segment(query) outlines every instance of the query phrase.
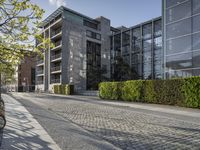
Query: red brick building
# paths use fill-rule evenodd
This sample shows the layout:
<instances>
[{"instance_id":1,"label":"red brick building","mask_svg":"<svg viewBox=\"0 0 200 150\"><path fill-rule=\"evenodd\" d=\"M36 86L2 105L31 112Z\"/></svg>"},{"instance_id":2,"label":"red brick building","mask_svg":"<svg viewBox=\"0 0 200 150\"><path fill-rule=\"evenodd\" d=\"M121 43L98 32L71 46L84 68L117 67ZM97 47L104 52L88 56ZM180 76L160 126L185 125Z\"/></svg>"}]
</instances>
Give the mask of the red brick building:
<instances>
[{"instance_id":1,"label":"red brick building","mask_svg":"<svg viewBox=\"0 0 200 150\"><path fill-rule=\"evenodd\" d=\"M32 53L30 54L25 55L24 59L20 61L22 62L18 65L17 77L18 75L17 80L18 80L17 83L18 90L16 90L20 92L25 91L34 91L35 89L35 67L36 59L35 54Z\"/></svg>"}]
</instances>

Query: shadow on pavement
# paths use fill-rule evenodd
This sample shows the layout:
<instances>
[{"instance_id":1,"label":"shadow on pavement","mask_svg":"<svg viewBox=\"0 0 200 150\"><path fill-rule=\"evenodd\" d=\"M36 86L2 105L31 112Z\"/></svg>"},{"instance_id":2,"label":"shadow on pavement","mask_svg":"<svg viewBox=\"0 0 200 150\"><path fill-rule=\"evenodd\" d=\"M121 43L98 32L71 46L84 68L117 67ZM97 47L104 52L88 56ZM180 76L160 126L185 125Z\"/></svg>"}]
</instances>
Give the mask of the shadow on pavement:
<instances>
[{"instance_id":1,"label":"shadow on pavement","mask_svg":"<svg viewBox=\"0 0 200 150\"><path fill-rule=\"evenodd\" d=\"M23 108L20 104L14 101L10 100L8 101L4 99L5 101L6 112L7 124L5 128L4 129L3 134L1 134L1 138L2 142L1 147L0 149L5 150L17 150L15 149L24 150L51 150L51 143L48 143L50 142L44 140L45 133L44 132L40 132L41 128L42 127L38 127L38 124L29 113L25 110Z\"/></svg>"}]
</instances>

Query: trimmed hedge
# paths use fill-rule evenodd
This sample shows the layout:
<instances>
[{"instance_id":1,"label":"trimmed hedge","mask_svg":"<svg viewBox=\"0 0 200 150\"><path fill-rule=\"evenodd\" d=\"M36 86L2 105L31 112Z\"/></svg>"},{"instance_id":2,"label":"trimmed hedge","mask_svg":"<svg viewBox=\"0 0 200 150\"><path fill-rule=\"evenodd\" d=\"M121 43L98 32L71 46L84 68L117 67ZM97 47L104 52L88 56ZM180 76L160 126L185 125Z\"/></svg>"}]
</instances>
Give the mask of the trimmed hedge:
<instances>
[{"instance_id":1,"label":"trimmed hedge","mask_svg":"<svg viewBox=\"0 0 200 150\"><path fill-rule=\"evenodd\" d=\"M53 90L55 94L71 95L74 93L74 86L72 85L63 84L61 85L54 85L53 88L55 90Z\"/></svg>"},{"instance_id":2,"label":"trimmed hedge","mask_svg":"<svg viewBox=\"0 0 200 150\"><path fill-rule=\"evenodd\" d=\"M101 84L100 82L99 90L100 88L99 96L103 99L107 99L116 100L120 99L121 95L121 91L120 88L122 85L122 83L118 82L102 82Z\"/></svg>"},{"instance_id":3,"label":"trimmed hedge","mask_svg":"<svg viewBox=\"0 0 200 150\"><path fill-rule=\"evenodd\" d=\"M99 89L100 97L103 99L121 100L128 101L133 101L151 103L159 104L174 105L188 107L196 108L200 108L200 77L193 77L189 78L180 79L162 80L138 80L122 82L104 82L100 83Z\"/></svg>"},{"instance_id":4,"label":"trimmed hedge","mask_svg":"<svg viewBox=\"0 0 200 150\"><path fill-rule=\"evenodd\" d=\"M141 99L142 97L142 88L144 84L144 81L140 80L135 80L137 81L128 81L124 82L123 86L121 88L122 93L121 96L122 99L128 101L137 101Z\"/></svg>"}]
</instances>

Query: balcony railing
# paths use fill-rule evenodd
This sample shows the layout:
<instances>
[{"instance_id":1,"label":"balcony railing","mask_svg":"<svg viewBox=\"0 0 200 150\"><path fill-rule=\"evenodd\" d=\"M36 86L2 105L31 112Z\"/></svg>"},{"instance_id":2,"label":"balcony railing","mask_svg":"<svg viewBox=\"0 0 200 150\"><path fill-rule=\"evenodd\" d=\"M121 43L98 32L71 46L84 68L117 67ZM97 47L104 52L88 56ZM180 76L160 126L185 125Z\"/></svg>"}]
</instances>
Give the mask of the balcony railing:
<instances>
[{"instance_id":1,"label":"balcony railing","mask_svg":"<svg viewBox=\"0 0 200 150\"><path fill-rule=\"evenodd\" d=\"M62 42L61 43L61 39L60 41L54 43L55 47L60 46Z\"/></svg>"},{"instance_id":2,"label":"balcony railing","mask_svg":"<svg viewBox=\"0 0 200 150\"><path fill-rule=\"evenodd\" d=\"M51 56L51 60L55 60L56 59L61 58L61 53L59 54L53 55Z\"/></svg>"},{"instance_id":3,"label":"balcony railing","mask_svg":"<svg viewBox=\"0 0 200 150\"><path fill-rule=\"evenodd\" d=\"M51 72L60 71L61 70L61 66L54 66L56 67L51 67Z\"/></svg>"},{"instance_id":4,"label":"balcony railing","mask_svg":"<svg viewBox=\"0 0 200 150\"><path fill-rule=\"evenodd\" d=\"M37 64L41 64L45 61L42 60L39 60L38 59Z\"/></svg>"},{"instance_id":5,"label":"balcony railing","mask_svg":"<svg viewBox=\"0 0 200 150\"><path fill-rule=\"evenodd\" d=\"M43 80L39 80L38 79L37 84L43 84Z\"/></svg>"},{"instance_id":6,"label":"balcony railing","mask_svg":"<svg viewBox=\"0 0 200 150\"><path fill-rule=\"evenodd\" d=\"M55 79L51 79L51 83L60 83L61 81L61 79L59 78Z\"/></svg>"},{"instance_id":7,"label":"balcony railing","mask_svg":"<svg viewBox=\"0 0 200 150\"><path fill-rule=\"evenodd\" d=\"M51 36L52 37L53 37L61 33L62 29L60 27L59 29L52 31Z\"/></svg>"},{"instance_id":8,"label":"balcony railing","mask_svg":"<svg viewBox=\"0 0 200 150\"><path fill-rule=\"evenodd\" d=\"M39 74L43 74L45 72L42 70L38 70L37 72L37 76Z\"/></svg>"}]
</instances>

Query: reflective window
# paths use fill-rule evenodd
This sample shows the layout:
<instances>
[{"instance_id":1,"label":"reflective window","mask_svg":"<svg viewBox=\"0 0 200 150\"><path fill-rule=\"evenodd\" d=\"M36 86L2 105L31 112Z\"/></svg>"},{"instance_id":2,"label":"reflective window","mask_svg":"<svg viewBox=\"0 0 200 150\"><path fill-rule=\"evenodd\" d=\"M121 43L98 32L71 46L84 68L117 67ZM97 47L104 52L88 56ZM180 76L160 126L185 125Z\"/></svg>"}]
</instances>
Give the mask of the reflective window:
<instances>
[{"instance_id":1,"label":"reflective window","mask_svg":"<svg viewBox=\"0 0 200 150\"><path fill-rule=\"evenodd\" d=\"M125 31L127 32L123 32L122 35L122 45L125 46L130 44L130 31Z\"/></svg>"},{"instance_id":2,"label":"reflective window","mask_svg":"<svg viewBox=\"0 0 200 150\"><path fill-rule=\"evenodd\" d=\"M187 18L189 19L185 19L180 21L166 26L167 34L166 32L167 36L167 40L169 38L171 38L184 35L186 34L190 34L191 32L191 18Z\"/></svg>"},{"instance_id":3,"label":"reflective window","mask_svg":"<svg viewBox=\"0 0 200 150\"><path fill-rule=\"evenodd\" d=\"M200 51L195 51L197 52L193 52L193 68L198 67L200 67Z\"/></svg>"},{"instance_id":4,"label":"reflective window","mask_svg":"<svg viewBox=\"0 0 200 150\"><path fill-rule=\"evenodd\" d=\"M180 5L175 6L177 7L173 7L171 8L166 10L166 22L168 23L184 18L191 16L191 1L188 1Z\"/></svg>"},{"instance_id":5,"label":"reflective window","mask_svg":"<svg viewBox=\"0 0 200 150\"><path fill-rule=\"evenodd\" d=\"M166 57L166 66L170 69L176 70L177 69L181 69L188 68L192 67L192 53L186 53L184 54L180 54L172 56L170 56Z\"/></svg>"},{"instance_id":6,"label":"reflective window","mask_svg":"<svg viewBox=\"0 0 200 150\"><path fill-rule=\"evenodd\" d=\"M193 34L192 39L192 46L193 50L195 50L200 49L200 33L195 33L197 34Z\"/></svg>"},{"instance_id":7,"label":"reflective window","mask_svg":"<svg viewBox=\"0 0 200 150\"><path fill-rule=\"evenodd\" d=\"M161 20L157 20L159 21L155 21L154 24L154 35L155 37L163 35L162 34L162 24Z\"/></svg>"},{"instance_id":8,"label":"reflective window","mask_svg":"<svg viewBox=\"0 0 200 150\"><path fill-rule=\"evenodd\" d=\"M161 49L162 47L162 37L156 37L158 38L154 38L154 49Z\"/></svg>"},{"instance_id":9,"label":"reflective window","mask_svg":"<svg viewBox=\"0 0 200 150\"><path fill-rule=\"evenodd\" d=\"M193 70L191 69L187 69L189 70L171 70L170 72L166 72L166 77L169 78L179 78L188 77L192 76L193 72Z\"/></svg>"},{"instance_id":10,"label":"reflective window","mask_svg":"<svg viewBox=\"0 0 200 150\"><path fill-rule=\"evenodd\" d=\"M193 76L200 76L200 69L193 69Z\"/></svg>"},{"instance_id":11,"label":"reflective window","mask_svg":"<svg viewBox=\"0 0 200 150\"><path fill-rule=\"evenodd\" d=\"M178 4L187 0L166 0L166 6L167 8Z\"/></svg>"},{"instance_id":12,"label":"reflective window","mask_svg":"<svg viewBox=\"0 0 200 150\"><path fill-rule=\"evenodd\" d=\"M193 32L199 32L200 30L200 15L196 15L198 16L194 16L192 19L193 21L192 25L193 23Z\"/></svg>"},{"instance_id":13,"label":"reflective window","mask_svg":"<svg viewBox=\"0 0 200 150\"><path fill-rule=\"evenodd\" d=\"M196 14L200 13L200 0L194 0L192 1L193 7L193 14Z\"/></svg>"},{"instance_id":14,"label":"reflective window","mask_svg":"<svg viewBox=\"0 0 200 150\"><path fill-rule=\"evenodd\" d=\"M151 51L151 46L152 40L150 39L151 40L147 40L143 41L143 51Z\"/></svg>"},{"instance_id":15,"label":"reflective window","mask_svg":"<svg viewBox=\"0 0 200 150\"><path fill-rule=\"evenodd\" d=\"M151 38L152 34L152 24L150 23L151 24L144 25L143 28L143 39L147 39Z\"/></svg>"},{"instance_id":16,"label":"reflective window","mask_svg":"<svg viewBox=\"0 0 200 150\"><path fill-rule=\"evenodd\" d=\"M167 45L166 43L166 53L167 55L170 54L178 53L183 52L187 52L191 51L191 46L192 48L191 44L192 40L191 42L191 36L189 35L190 36L186 36L170 40L166 41Z\"/></svg>"}]
</instances>

